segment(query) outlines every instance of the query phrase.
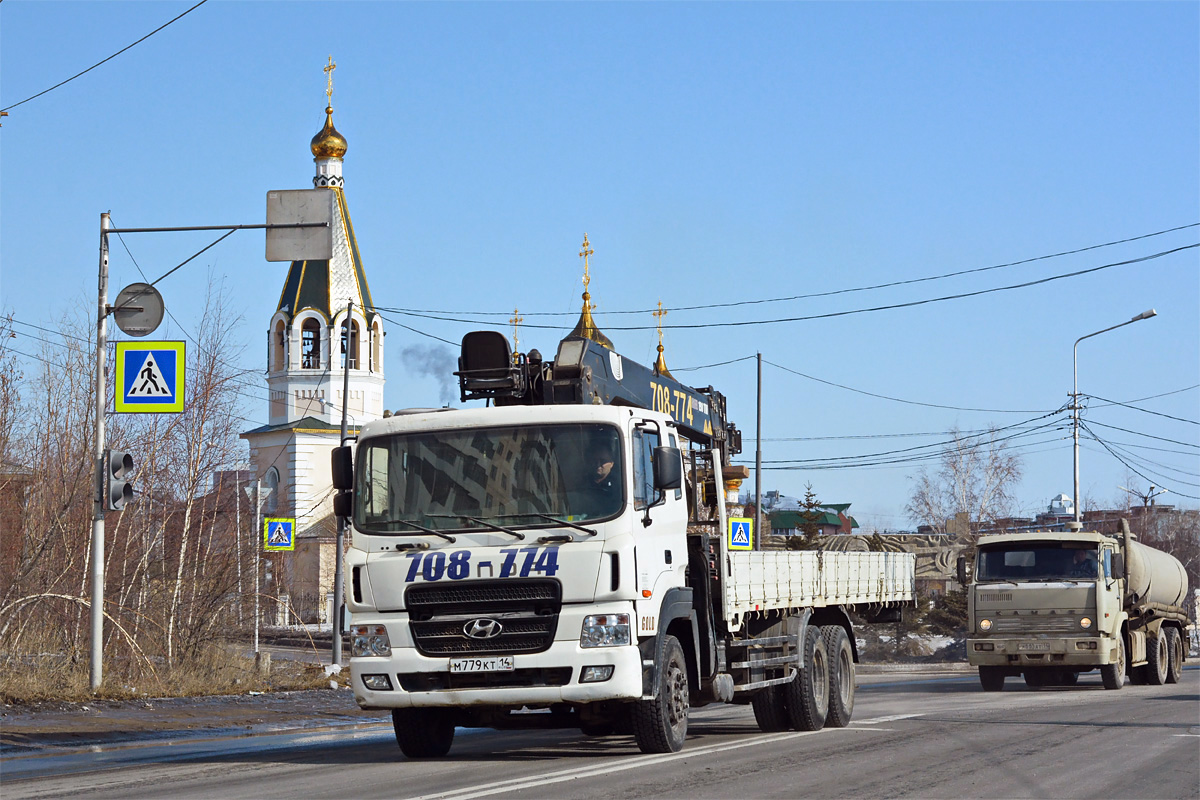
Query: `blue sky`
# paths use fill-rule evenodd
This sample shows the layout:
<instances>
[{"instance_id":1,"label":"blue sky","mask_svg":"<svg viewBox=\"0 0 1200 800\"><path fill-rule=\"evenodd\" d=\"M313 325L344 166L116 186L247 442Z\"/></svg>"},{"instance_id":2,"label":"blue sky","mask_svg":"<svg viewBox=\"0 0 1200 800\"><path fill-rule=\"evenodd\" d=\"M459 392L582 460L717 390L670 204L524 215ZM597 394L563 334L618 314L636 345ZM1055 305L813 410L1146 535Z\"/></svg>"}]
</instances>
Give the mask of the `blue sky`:
<instances>
[{"instance_id":1,"label":"blue sky","mask_svg":"<svg viewBox=\"0 0 1200 800\"><path fill-rule=\"evenodd\" d=\"M943 431L1018 424L1061 408L1070 390L1073 340L1154 307L1160 315L1080 344L1080 391L1143 410L1092 402L1085 418L1145 479L1093 442L1083 444L1082 494L1101 504L1117 503L1122 487L1170 487L1164 501L1195 508L1200 494L1200 261L1197 248L1038 285L914 307L774 324L715 326L871 308L1007 286L1161 253L1200 242L1197 227L1085 252L939 280L823 297L685 311L684 307L832 292L1015 262L1200 223L1200 6L1194 3L257 3L213 1L81 78L11 110L0 132L0 308L17 319L15 349L36 355L41 326L70 310L94 307L99 213L123 227L261 223L267 190L311 186L309 140L323 122L326 57L335 58L335 123L347 140L346 193L377 306L449 312L457 319L505 321L517 307L527 321L520 342L548 353L575 320L582 290L579 245L586 230L594 248L592 290L599 324L627 357L651 364L657 342L651 315L615 313L666 305L666 362L681 380L723 390L753 458L755 372L753 360L695 371L686 368L764 354L764 462L846 458L943 441ZM12 105L98 62L187 9L192 2L8 2L0 4L0 108ZM245 367L261 368L264 335L286 268L263 260L262 234L241 231L159 285L175 319L155 336L179 338L195 327L209 276L230 289ZM769 470L763 486L800 496L807 481L827 502L848 502L863 525L902 529L915 463L821 469ZM389 311L386 407L440 405L444 387L420 363L453 365L453 349L396 323L454 342L476 325L411 316ZM1020 509L1031 515L1072 484L1069 431L1061 426L1011 441L1025 459ZM124 240L148 276L156 278L216 237L205 234L138 234ZM112 287L142 279L119 242L113 242ZM265 384L246 400L247 429L266 420ZM955 409L900 403L800 377L775 365L864 392Z\"/></svg>"}]
</instances>

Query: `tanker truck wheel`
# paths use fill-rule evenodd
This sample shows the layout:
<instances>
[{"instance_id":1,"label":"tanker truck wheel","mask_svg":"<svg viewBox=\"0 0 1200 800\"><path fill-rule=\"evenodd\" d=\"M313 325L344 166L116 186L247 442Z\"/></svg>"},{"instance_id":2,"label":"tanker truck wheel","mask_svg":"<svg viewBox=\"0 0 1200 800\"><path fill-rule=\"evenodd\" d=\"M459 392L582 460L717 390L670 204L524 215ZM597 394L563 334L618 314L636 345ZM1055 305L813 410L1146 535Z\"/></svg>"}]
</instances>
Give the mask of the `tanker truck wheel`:
<instances>
[{"instance_id":1,"label":"tanker truck wheel","mask_svg":"<svg viewBox=\"0 0 1200 800\"><path fill-rule=\"evenodd\" d=\"M838 625L828 625L821 628L830 666L830 677L828 710L825 720L825 727L847 727L850 723L853 711L855 688L855 674L853 654L845 629Z\"/></svg>"},{"instance_id":2,"label":"tanker truck wheel","mask_svg":"<svg viewBox=\"0 0 1200 800\"><path fill-rule=\"evenodd\" d=\"M1167 677L1167 682L1171 684L1177 684L1181 678L1183 665L1183 642L1179 630L1170 626L1166 631L1167 644L1169 659Z\"/></svg>"},{"instance_id":3,"label":"tanker truck wheel","mask_svg":"<svg viewBox=\"0 0 1200 800\"><path fill-rule=\"evenodd\" d=\"M1106 690L1118 690L1123 687L1126 669L1126 654L1122 635L1118 635L1116 640L1117 646L1117 657L1114 663L1101 665L1100 670L1103 685Z\"/></svg>"},{"instance_id":4,"label":"tanker truck wheel","mask_svg":"<svg viewBox=\"0 0 1200 800\"><path fill-rule=\"evenodd\" d=\"M689 691L685 657L681 646L675 636L667 635L663 637L656 699L636 702L632 710L634 735L640 750L644 753L662 753L679 752L683 747L687 732L689 705Z\"/></svg>"},{"instance_id":5,"label":"tanker truck wheel","mask_svg":"<svg viewBox=\"0 0 1200 800\"><path fill-rule=\"evenodd\" d=\"M1158 635L1147 643L1147 663L1145 667L1146 682L1152 685L1164 685L1167 681L1170 656L1167 639L1164 629L1160 628Z\"/></svg>"},{"instance_id":6,"label":"tanker truck wheel","mask_svg":"<svg viewBox=\"0 0 1200 800\"><path fill-rule=\"evenodd\" d=\"M439 758L447 755L451 747L455 731L453 720L447 710L435 708L404 708L392 710L393 726L398 744L403 754L409 758Z\"/></svg>"},{"instance_id":7,"label":"tanker truck wheel","mask_svg":"<svg viewBox=\"0 0 1200 800\"><path fill-rule=\"evenodd\" d=\"M810 624L806 630L803 652L804 668L793 682L782 685L785 703L793 728L800 731L817 731L823 728L830 704L830 683L829 658L820 628Z\"/></svg>"},{"instance_id":8,"label":"tanker truck wheel","mask_svg":"<svg viewBox=\"0 0 1200 800\"><path fill-rule=\"evenodd\" d=\"M1003 667L988 665L981 665L979 668L979 677L982 688L985 692L999 692L1003 690L1006 675Z\"/></svg>"}]
</instances>

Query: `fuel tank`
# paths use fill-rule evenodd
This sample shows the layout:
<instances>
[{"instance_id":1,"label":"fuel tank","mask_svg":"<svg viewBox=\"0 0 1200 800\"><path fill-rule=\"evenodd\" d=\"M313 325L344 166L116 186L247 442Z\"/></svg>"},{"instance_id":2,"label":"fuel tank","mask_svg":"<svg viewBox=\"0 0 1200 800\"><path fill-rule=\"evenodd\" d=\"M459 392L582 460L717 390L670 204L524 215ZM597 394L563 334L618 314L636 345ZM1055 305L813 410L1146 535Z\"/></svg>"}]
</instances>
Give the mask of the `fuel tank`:
<instances>
[{"instance_id":1,"label":"fuel tank","mask_svg":"<svg viewBox=\"0 0 1200 800\"><path fill-rule=\"evenodd\" d=\"M1126 542L1125 563L1127 583L1126 593L1134 606L1150 603L1155 603L1183 608L1188 589L1187 575L1181 563L1169 554L1128 538Z\"/></svg>"}]
</instances>

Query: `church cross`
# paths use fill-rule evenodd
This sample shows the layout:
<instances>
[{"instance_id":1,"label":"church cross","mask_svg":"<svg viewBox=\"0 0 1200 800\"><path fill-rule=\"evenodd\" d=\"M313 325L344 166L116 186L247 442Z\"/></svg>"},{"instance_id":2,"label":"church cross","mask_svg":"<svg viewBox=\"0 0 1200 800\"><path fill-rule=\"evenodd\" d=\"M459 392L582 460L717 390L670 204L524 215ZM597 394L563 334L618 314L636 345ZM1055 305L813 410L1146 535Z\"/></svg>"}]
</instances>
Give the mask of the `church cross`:
<instances>
[{"instance_id":1,"label":"church cross","mask_svg":"<svg viewBox=\"0 0 1200 800\"><path fill-rule=\"evenodd\" d=\"M588 257L595 252L590 247L586 231L582 245L582 249L579 255L584 261L584 275L583 282L586 291L590 282L590 277Z\"/></svg>"},{"instance_id":2,"label":"church cross","mask_svg":"<svg viewBox=\"0 0 1200 800\"><path fill-rule=\"evenodd\" d=\"M517 355L519 346L519 338L518 336L519 324L525 320L519 314L518 309L514 308L513 316L508 322L513 325L514 358Z\"/></svg>"},{"instance_id":3,"label":"church cross","mask_svg":"<svg viewBox=\"0 0 1200 800\"><path fill-rule=\"evenodd\" d=\"M333 72L336 68L336 64L332 61L332 57L330 54L327 66L322 69L327 74L327 87L326 92L329 106L332 107L333 77Z\"/></svg>"},{"instance_id":4,"label":"church cross","mask_svg":"<svg viewBox=\"0 0 1200 800\"><path fill-rule=\"evenodd\" d=\"M659 351L662 351L663 332L662 327L662 318L666 316L669 312L664 308L661 299L658 303L658 310L651 313L656 319L657 329L659 340Z\"/></svg>"}]
</instances>

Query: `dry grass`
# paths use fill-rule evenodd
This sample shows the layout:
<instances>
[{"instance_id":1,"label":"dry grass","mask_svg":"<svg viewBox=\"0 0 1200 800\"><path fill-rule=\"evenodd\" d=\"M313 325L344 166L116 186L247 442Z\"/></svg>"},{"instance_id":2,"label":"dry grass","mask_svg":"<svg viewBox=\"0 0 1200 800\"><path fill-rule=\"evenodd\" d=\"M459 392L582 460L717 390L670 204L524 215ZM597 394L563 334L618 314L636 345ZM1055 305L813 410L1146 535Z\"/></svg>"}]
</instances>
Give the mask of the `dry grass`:
<instances>
[{"instance_id":1,"label":"dry grass","mask_svg":"<svg viewBox=\"0 0 1200 800\"><path fill-rule=\"evenodd\" d=\"M0 703L19 704L52 701L80 701L90 699L128 699L142 697L183 697L326 688L330 681L319 662L273 659L268 675L256 670L254 658L243 655L246 646L211 645L192 658L180 659L172 669L156 658L149 661L110 658L105 661L102 685L94 694L90 688L90 668L86 655L80 658L45 652L24 655L0 654Z\"/></svg>"}]
</instances>

